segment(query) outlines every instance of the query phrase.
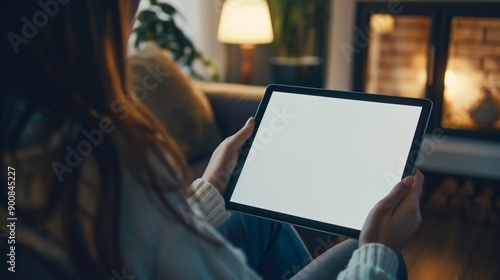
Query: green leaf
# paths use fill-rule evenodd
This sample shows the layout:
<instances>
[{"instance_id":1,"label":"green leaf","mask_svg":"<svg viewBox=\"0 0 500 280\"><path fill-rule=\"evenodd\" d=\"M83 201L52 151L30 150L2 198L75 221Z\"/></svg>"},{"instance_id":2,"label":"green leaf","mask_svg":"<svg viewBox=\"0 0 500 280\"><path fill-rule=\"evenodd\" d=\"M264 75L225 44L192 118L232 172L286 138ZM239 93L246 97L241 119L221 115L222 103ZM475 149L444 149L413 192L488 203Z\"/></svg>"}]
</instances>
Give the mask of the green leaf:
<instances>
[{"instance_id":1,"label":"green leaf","mask_svg":"<svg viewBox=\"0 0 500 280\"><path fill-rule=\"evenodd\" d=\"M156 12L147 10L144 10L140 12L138 16L138 20L141 22L145 22L150 21L156 18L157 18Z\"/></svg>"},{"instance_id":2,"label":"green leaf","mask_svg":"<svg viewBox=\"0 0 500 280\"><path fill-rule=\"evenodd\" d=\"M171 16L177 13L177 11L174 7L169 4L165 3L160 3L159 5L162 10L162 11Z\"/></svg>"},{"instance_id":3,"label":"green leaf","mask_svg":"<svg viewBox=\"0 0 500 280\"><path fill-rule=\"evenodd\" d=\"M146 10L140 12L138 16L138 25L134 30L137 36L134 43L137 48L142 42L149 41L154 41L160 47L169 51L172 58L180 65L184 65L188 68L190 73L193 78L201 80L205 80L210 78L214 81L220 81L217 68L211 60L204 57L196 48L192 42L176 24L176 20L178 16L182 16L174 7L169 4L161 2L157 0L150 0L151 7ZM194 68L194 64L199 60L204 67L202 73L198 73Z\"/></svg>"},{"instance_id":4,"label":"green leaf","mask_svg":"<svg viewBox=\"0 0 500 280\"><path fill-rule=\"evenodd\" d=\"M172 25L170 21L161 21L160 25L162 29L162 32L164 36L170 36L168 35L172 34Z\"/></svg>"}]
</instances>

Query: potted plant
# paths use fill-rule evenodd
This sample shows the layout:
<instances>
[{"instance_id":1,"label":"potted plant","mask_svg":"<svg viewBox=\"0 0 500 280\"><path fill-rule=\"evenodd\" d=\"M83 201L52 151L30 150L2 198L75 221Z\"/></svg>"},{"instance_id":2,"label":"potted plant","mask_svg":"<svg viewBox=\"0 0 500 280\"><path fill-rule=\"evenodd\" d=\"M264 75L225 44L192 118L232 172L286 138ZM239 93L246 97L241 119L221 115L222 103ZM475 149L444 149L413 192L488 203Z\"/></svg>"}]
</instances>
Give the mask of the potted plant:
<instances>
[{"instance_id":1,"label":"potted plant","mask_svg":"<svg viewBox=\"0 0 500 280\"><path fill-rule=\"evenodd\" d=\"M269 0L269 3L275 38L274 43L275 55L272 59L271 64L274 83L318 87L323 87L324 79L324 61L323 57L327 24L328 20L329 0Z\"/></svg>"},{"instance_id":2,"label":"potted plant","mask_svg":"<svg viewBox=\"0 0 500 280\"><path fill-rule=\"evenodd\" d=\"M180 14L173 6L167 3L156 0L150 0L150 6L146 9L142 10L138 15L138 23L133 32L136 34L135 47L139 48L142 43L152 41L162 48L169 51L172 57L177 63L186 68L192 77L199 80L205 80L210 79L215 82L220 80L218 71L214 63L211 59L205 57L198 51L192 42L176 24L176 19Z\"/></svg>"}]
</instances>

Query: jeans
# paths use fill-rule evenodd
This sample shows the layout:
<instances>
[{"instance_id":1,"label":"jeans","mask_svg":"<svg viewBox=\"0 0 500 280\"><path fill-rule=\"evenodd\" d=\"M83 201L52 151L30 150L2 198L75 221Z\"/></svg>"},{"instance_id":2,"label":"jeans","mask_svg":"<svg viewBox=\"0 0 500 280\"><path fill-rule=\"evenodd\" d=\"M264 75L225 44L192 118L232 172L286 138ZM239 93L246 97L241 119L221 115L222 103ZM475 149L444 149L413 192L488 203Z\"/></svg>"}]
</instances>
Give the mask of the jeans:
<instances>
[{"instance_id":1,"label":"jeans","mask_svg":"<svg viewBox=\"0 0 500 280\"><path fill-rule=\"evenodd\" d=\"M220 233L236 247L244 251L246 255L248 264L253 268L265 279L288 279L312 261L312 258L304 244L293 227L289 225L238 213L232 212L230 219L217 229Z\"/></svg>"},{"instance_id":2,"label":"jeans","mask_svg":"<svg viewBox=\"0 0 500 280\"><path fill-rule=\"evenodd\" d=\"M353 253L358 247L358 241L352 239L342 242L331 248L313 260L306 247L293 227L289 225L238 213L232 211L231 218L218 228L219 232L236 247L242 250L246 255L248 264L253 268L265 279L304 279L335 279L340 272L345 269ZM406 264L402 255L400 253L397 279L407 279L407 273Z\"/></svg>"}]
</instances>

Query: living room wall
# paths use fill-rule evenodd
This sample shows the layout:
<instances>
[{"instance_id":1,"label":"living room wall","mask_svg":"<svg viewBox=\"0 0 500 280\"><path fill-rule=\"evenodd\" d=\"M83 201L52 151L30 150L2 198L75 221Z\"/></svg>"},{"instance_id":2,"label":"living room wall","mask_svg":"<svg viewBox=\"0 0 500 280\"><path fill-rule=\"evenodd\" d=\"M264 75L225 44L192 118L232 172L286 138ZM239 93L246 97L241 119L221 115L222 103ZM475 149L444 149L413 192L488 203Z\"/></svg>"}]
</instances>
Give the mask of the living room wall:
<instances>
[{"instance_id":1,"label":"living room wall","mask_svg":"<svg viewBox=\"0 0 500 280\"><path fill-rule=\"evenodd\" d=\"M231 83L240 83L240 55L238 46L220 43L217 39L217 31L221 10L224 0L163 0L175 6L183 16L178 22L185 32L203 54L215 60L220 71L221 75L223 81ZM253 61L253 72L250 83L256 85L266 85L270 83L270 67L269 63L272 53L272 49L270 45L257 45L254 52ZM143 8L149 5L149 1L142 1L140 7Z\"/></svg>"},{"instance_id":2,"label":"living room wall","mask_svg":"<svg viewBox=\"0 0 500 280\"><path fill-rule=\"evenodd\" d=\"M238 45L231 45L223 44L217 41L217 30L221 10L224 0L166 0L178 9L184 18L178 23L201 51L207 56L217 61L223 81L233 83L240 82L239 72L240 62ZM353 63L341 48L342 44L352 44L356 13L356 3L361 2L388 2L377 0L331 0L330 11L331 18L328 30L325 88L344 90L351 90L352 81ZM266 85L271 82L269 61L272 54L272 48L268 45L257 45L253 58L254 68L251 83L258 85ZM391 0L390 2L400 2L401 6L406 2L427 2L423 0L405 0L401 1ZM466 0L441 0L441 2L471 2ZM141 6L146 7L149 1L142 1ZM500 2L500 0L482 0L486 2Z\"/></svg>"}]
</instances>

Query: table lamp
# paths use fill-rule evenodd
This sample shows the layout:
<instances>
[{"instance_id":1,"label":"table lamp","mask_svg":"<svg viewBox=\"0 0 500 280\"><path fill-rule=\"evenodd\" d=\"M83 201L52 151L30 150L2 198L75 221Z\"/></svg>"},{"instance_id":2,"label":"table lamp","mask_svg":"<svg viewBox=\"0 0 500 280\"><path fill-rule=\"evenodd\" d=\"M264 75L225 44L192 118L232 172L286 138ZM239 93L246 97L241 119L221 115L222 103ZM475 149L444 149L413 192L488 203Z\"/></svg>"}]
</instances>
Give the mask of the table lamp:
<instances>
[{"instance_id":1,"label":"table lamp","mask_svg":"<svg viewBox=\"0 0 500 280\"><path fill-rule=\"evenodd\" d=\"M265 44L270 43L274 40L268 4L265 0L226 0L223 5L219 24L217 37L220 42L234 44L240 44L242 60L241 69L242 81L245 85L249 83L252 70L252 58L253 50L256 44Z\"/></svg>"}]
</instances>

